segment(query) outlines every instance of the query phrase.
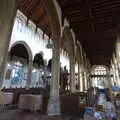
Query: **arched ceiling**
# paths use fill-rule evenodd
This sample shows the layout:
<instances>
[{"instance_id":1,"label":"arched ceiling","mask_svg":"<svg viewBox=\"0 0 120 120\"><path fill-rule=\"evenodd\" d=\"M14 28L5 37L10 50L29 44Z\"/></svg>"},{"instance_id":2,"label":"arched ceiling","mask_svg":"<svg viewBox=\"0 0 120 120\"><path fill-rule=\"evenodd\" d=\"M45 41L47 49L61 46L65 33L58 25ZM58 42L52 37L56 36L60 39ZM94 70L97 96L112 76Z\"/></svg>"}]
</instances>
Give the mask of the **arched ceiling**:
<instances>
[{"instance_id":1,"label":"arched ceiling","mask_svg":"<svg viewBox=\"0 0 120 120\"><path fill-rule=\"evenodd\" d=\"M66 17L70 24L70 27L75 31L76 37L81 43L87 54L90 60L90 63L93 64L101 64L108 65L110 64L110 60L112 56L113 48L114 50L115 41L116 29L120 22L120 0L57 0L62 10L62 13L63 21Z\"/></svg>"},{"instance_id":2,"label":"arched ceiling","mask_svg":"<svg viewBox=\"0 0 120 120\"><path fill-rule=\"evenodd\" d=\"M43 32L49 36L50 35L51 35L50 23L48 17L48 15L42 2L42 0L21 0L18 6L18 9L22 12L27 16L28 21L31 20L36 24L36 31L38 27L39 28L42 29Z\"/></svg>"}]
</instances>

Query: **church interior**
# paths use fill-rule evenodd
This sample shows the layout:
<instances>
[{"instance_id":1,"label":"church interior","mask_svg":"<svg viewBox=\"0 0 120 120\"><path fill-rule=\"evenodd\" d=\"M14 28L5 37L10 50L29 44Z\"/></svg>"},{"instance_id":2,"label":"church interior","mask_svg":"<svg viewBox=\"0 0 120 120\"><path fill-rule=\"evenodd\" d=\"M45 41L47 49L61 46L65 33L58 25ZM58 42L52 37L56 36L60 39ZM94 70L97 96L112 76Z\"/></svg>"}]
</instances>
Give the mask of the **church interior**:
<instances>
[{"instance_id":1,"label":"church interior","mask_svg":"<svg viewBox=\"0 0 120 120\"><path fill-rule=\"evenodd\" d=\"M120 120L120 17L120 0L47 0L0 0L0 120L74 120Z\"/></svg>"}]
</instances>

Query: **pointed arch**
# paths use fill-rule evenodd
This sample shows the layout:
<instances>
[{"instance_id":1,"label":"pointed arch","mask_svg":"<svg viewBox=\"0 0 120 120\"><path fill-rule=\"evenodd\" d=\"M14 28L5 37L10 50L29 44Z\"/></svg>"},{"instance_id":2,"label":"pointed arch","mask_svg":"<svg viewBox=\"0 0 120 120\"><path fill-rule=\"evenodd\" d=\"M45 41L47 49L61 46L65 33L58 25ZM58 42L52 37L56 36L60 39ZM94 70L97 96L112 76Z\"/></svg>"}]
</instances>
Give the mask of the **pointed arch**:
<instances>
[{"instance_id":1,"label":"pointed arch","mask_svg":"<svg viewBox=\"0 0 120 120\"><path fill-rule=\"evenodd\" d=\"M67 26L66 26L63 31L62 35L61 48L66 49L67 53L68 51L69 56L72 56L70 55L75 56L75 43L73 38L72 33L69 27Z\"/></svg>"},{"instance_id":2,"label":"pointed arch","mask_svg":"<svg viewBox=\"0 0 120 120\"><path fill-rule=\"evenodd\" d=\"M9 49L9 51L10 53L11 49L17 45L23 45L26 49L28 53L29 57L29 61L32 61L33 57L32 52L30 48L26 42L24 41L18 41L14 43L13 43Z\"/></svg>"}]
</instances>

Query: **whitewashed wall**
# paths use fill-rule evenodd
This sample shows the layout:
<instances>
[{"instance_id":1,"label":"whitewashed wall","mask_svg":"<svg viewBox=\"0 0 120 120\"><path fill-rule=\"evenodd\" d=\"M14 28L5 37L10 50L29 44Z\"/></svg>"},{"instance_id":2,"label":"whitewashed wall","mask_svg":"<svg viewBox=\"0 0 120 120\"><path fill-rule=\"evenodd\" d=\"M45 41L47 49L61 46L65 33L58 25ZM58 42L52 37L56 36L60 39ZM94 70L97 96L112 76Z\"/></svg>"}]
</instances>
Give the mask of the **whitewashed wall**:
<instances>
[{"instance_id":1,"label":"whitewashed wall","mask_svg":"<svg viewBox=\"0 0 120 120\"><path fill-rule=\"evenodd\" d=\"M30 20L27 27L26 22L26 17L19 11L17 12L17 16L16 16L14 25L11 39L10 46L11 47L15 42L19 41L23 41L27 43L30 48L32 52L33 58L34 59L35 54L40 53L38 52L43 51L44 53L44 59L48 60L47 61L52 58L52 49L48 49L46 46L48 42L48 38L46 34L43 40L43 33L39 28L36 33L35 31L36 27Z\"/></svg>"}]
</instances>

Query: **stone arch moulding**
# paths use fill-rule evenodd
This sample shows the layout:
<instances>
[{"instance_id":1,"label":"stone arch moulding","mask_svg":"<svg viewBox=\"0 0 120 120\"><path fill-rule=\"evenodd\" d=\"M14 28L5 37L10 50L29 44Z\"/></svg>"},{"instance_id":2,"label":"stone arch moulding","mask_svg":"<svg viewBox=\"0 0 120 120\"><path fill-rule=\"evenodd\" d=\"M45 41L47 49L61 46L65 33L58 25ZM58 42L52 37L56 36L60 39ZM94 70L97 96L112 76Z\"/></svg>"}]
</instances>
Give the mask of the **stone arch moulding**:
<instances>
[{"instance_id":1,"label":"stone arch moulding","mask_svg":"<svg viewBox=\"0 0 120 120\"><path fill-rule=\"evenodd\" d=\"M83 63L82 58L82 48L80 43L77 43L77 48L79 56L79 61L81 65Z\"/></svg>"},{"instance_id":2,"label":"stone arch moulding","mask_svg":"<svg viewBox=\"0 0 120 120\"><path fill-rule=\"evenodd\" d=\"M8 51L9 53L13 47L19 44L23 45L26 49L28 53L29 57L29 61L32 61L33 59L32 51L31 50L27 43L24 41L16 41L18 42L14 42L10 47Z\"/></svg>"},{"instance_id":3,"label":"stone arch moulding","mask_svg":"<svg viewBox=\"0 0 120 120\"><path fill-rule=\"evenodd\" d=\"M75 55L77 63L79 61L80 63L81 58L80 54L79 45L77 45L76 48L76 55Z\"/></svg>"},{"instance_id":4,"label":"stone arch moulding","mask_svg":"<svg viewBox=\"0 0 120 120\"><path fill-rule=\"evenodd\" d=\"M63 31L62 35L61 48L65 49L64 48L67 50L67 51L70 57L70 55L76 56L75 55L75 46L74 41L70 28L67 26L66 26Z\"/></svg>"},{"instance_id":5,"label":"stone arch moulding","mask_svg":"<svg viewBox=\"0 0 120 120\"><path fill-rule=\"evenodd\" d=\"M55 46L56 44L59 45L60 44L61 30L59 18L57 11L57 9L55 5L54 0L42 0L42 2L45 8L49 18L50 24L50 25L52 32L53 42Z\"/></svg>"}]
</instances>

